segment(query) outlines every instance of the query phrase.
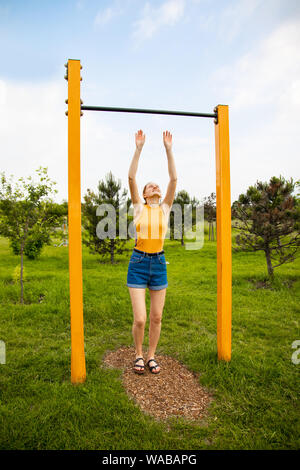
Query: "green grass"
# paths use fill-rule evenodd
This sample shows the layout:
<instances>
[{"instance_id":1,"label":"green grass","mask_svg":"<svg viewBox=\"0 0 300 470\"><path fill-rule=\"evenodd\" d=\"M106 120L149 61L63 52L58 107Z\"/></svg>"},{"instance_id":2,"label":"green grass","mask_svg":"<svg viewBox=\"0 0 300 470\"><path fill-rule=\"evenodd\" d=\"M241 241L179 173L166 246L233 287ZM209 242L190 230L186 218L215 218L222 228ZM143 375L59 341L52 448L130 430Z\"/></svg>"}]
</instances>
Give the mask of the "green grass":
<instances>
[{"instance_id":1,"label":"green grass","mask_svg":"<svg viewBox=\"0 0 300 470\"><path fill-rule=\"evenodd\" d=\"M300 366L292 363L292 342L300 338L299 325L300 285L299 260L276 269L272 289L256 289L252 281L262 281L266 275L267 269L263 253L233 253L232 361L228 363L217 360L217 301L216 242L208 242L206 235L202 250L188 251L182 248L179 241L164 241L169 281L157 354L167 354L183 362L189 369L200 373L200 382L215 394L206 420L197 424L174 418L168 423L158 422L146 415L128 398L121 381L122 370L102 368L102 359L106 351L134 345L131 331L133 316L126 280L128 262L134 241L128 242L128 252L117 256L118 264L113 265L101 263L83 247L84 322L87 377L86 383L75 386L70 383L70 332L68 247L46 247L38 261L25 260L27 279L24 285L25 305L19 305L20 286L12 282L13 272L20 260L9 251L8 239L0 238L0 298L1 310L0 339L6 343L6 364L0 366L0 449L136 449L159 450L234 449L299 449L299 407L298 403ZM146 325L144 348L148 345L149 318ZM149 313L149 291L146 300ZM285 281L292 282L291 287L286 286Z\"/></svg>"}]
</instances>

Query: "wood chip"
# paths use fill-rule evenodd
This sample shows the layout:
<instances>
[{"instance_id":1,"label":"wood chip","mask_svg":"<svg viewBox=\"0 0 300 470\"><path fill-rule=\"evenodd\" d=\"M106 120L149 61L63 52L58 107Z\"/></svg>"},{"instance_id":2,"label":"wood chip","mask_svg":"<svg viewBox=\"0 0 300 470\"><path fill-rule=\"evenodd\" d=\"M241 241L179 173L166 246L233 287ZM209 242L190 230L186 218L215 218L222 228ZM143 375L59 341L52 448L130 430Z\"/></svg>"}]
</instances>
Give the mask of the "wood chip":
<instances>
[{"instance_id":1,"label":"wood chip","mask_svg":"<svg viewBox=\"0 0 300 470\"><path fill-rule=\"evenodd\" d=\"M201 420L207 415L207 409L213 398L212 392L199 384L199 375L189 370L182 364L174 358L163 355L155 355L155 359L160 367L160 372L156 375L150 371L146 364L147 352L143 353L145 365L145 373L140 375L134 372L133 367L135 356L135 347L122 347L117 350L107 352L103 360L105 366L119 369L123 369L122 378L123 385L129 397L140 407L142 411L152 416L158 420L166 420L172 416L179 416L192 421Z\"/></svg>"}]
</instances>

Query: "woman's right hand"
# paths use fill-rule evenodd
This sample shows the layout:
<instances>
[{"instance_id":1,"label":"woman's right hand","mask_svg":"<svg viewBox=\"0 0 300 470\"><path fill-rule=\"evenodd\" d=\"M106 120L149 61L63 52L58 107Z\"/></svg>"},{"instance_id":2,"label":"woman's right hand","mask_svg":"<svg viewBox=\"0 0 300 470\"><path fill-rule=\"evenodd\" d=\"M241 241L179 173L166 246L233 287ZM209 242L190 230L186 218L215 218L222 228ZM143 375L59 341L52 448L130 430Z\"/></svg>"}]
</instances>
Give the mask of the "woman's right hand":
<instances>
[{"instance_id":1,"label":"woman's right hand","mask_svg":"<svg viewBox=\"0 0 300 470\"><path fill-rule=\"evenodd\" d=\"M139 130L135 135L136 148L140 150L142 149L145 142L145 137L146 137L142 130Z\"/></svg>"}]
</instances>

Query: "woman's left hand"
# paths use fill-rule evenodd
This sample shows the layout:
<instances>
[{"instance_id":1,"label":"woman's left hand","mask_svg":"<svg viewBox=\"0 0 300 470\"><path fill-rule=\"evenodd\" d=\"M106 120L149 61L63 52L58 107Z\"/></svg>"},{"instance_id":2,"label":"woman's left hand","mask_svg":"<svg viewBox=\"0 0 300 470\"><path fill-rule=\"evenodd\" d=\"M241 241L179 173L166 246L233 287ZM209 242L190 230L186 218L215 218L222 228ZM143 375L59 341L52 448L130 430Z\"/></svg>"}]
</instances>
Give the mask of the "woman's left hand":
<instances>
[{"instance_id":1,"label":"woman's left hand","mask_svg":"<svg viewBox=\"0 0 300 470\"><path fill-rule=\"evenodd\" d=\"M163 139L164 145L166 149L166 150L170 150L172 147L172 135L169 131L165 131L164 133L163 131Z\"/></svg>"}]
</instances>

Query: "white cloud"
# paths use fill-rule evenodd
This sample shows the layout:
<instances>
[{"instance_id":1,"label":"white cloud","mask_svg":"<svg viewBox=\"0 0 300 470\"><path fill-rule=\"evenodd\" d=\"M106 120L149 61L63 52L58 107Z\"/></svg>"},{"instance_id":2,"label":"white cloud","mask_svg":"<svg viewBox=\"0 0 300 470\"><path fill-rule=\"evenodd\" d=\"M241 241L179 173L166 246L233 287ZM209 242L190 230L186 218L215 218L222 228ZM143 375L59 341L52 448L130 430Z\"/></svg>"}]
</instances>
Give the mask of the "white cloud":
<instances>
[{"instance_id":1,"label":"white cloud","mask_svg":"<svg viewBox=\"0 0 300 470\"><path fill-rule=\"evenodd\" d=\"M83 10L85 6L84 0L77 0L76 4L76 8L79 10Z\"/></svg>"},{"instance_id":2,"label":"white cloud","mask_svg":"<svg viewBox=\"0 0 300 470\"><path fill-rule=\"evenodd\" d=\"M135 40L139 41L150 38L160 29L165 26L173 26L181 19L184 13L185 5L185 0L167 0L160 6L156 8L151 6L151 4L147 2L143 10L142 17L134 23L134 29L133 36Z\"/></svg>"},{"instance_id":3,"label":"white cloud","mask_svg":"<svg viewBox=\"0 0 300 470\"><path fill-rule=\"evenodd\" d=\"M219 6L213 9L210 9L211 4L210 0L192 0L192 3L200 6L197 11L197 20L199 29L204 33L211 34L212 30L214 32L216 37L223 43L229 44L236 40L240 33L244 31L245 26L254 22L253 16L256 13L261 16L265 15L269 15L270 6L268 4L270 0L231 0L223 3ZM279 0L271 0L273 6L275 7Z\"/></svg>"},{"instance_id":4,"label":"white cloud","mask_svg":"<svg viewBox=\"0 0 300 470\"><path fill-rule=\"evenodd\" d=\"M288 106L294 106L294 95L298 96L299 90L298 91L300 71L300 19L287 21L282 24L275 30L254 49L243 56L234 65L226 65L214 72L213 78L219 84L216 86L224 86L226 90L227 95L230 99L232 107L236 110L255 107L259 105L277 104L284 107L287 99L289 100Z\"/></svg>"},{"instance_id":5,"label":"white cloud","mask_svg":"<svg viewBox=\"0 0 300 470\"><path fill-rule=\"evenodd\" d=\"M220 17L221 21L217 29L219 35L222 39L222 41L231 42L243 29L244 24L250 20L252 15L263 2L262 0L239 0L234 3L229 4L222 12Z\"/></svg>"},{"instance_id":6,"label":"white cloud","mask_svg":"<svg viewBox=\"0 0 300 470\"><path fill-rule=\"evenodd\" d=\"M285 21L281 24L254 48L231 65L223 67L215 71L212 77L211 82L218 96L222 96L222 103L229 104L229 111L232 167L233 171L232 180L238 178L241 186L246 188L258 179L268 180L272 176L281 174L287 178L299 176L299 172L300 122L299 118L300 112L300 22L299 17Z\"/></svg>"},{"instance_id":7,"label":"white cloud","mask_svg":"<svg viewBox=\"0 0 300 470\"><path fill-rule=\"evenodd\" d=\"M23 83L5 80L0 78L0 143L1 169L8 175L13 174L15 178L33 176L35 171L40 165L48 168L48 175L60 184L60 189L65 189L64 181L67 169L66 163L67 141L67 118L64 113L68 106L63 102L67 96L67 90L62 80L58 81L42 83ZM61 193L58 200L67 195Z\"/></svg>"},{"instance_id":8,"label":"white cloud","mask_svg":"<svg viewBox=\"0 0 300 470\"><path fill-rule=\"evenodd\" d=\"M99 10L96 15L94 22L95 26L103 26L110 22L113 18L122 14L123 13L123 9L121 7L119 2L116 2L114 5L103 10Z\"/></svg>"},{"instance_id":9,"label":"white cloud","mask_svg":"<svg viewBox=\"0 0 300 470\"><path fill-rule=\"evenodd\" d=\"M95 24L99 24L101 25L105 24L111 20L114 15L114 12L112 8L109 7L102 11L100 11L98 12L95 18Z\"/></svg>"}]
</instances>

